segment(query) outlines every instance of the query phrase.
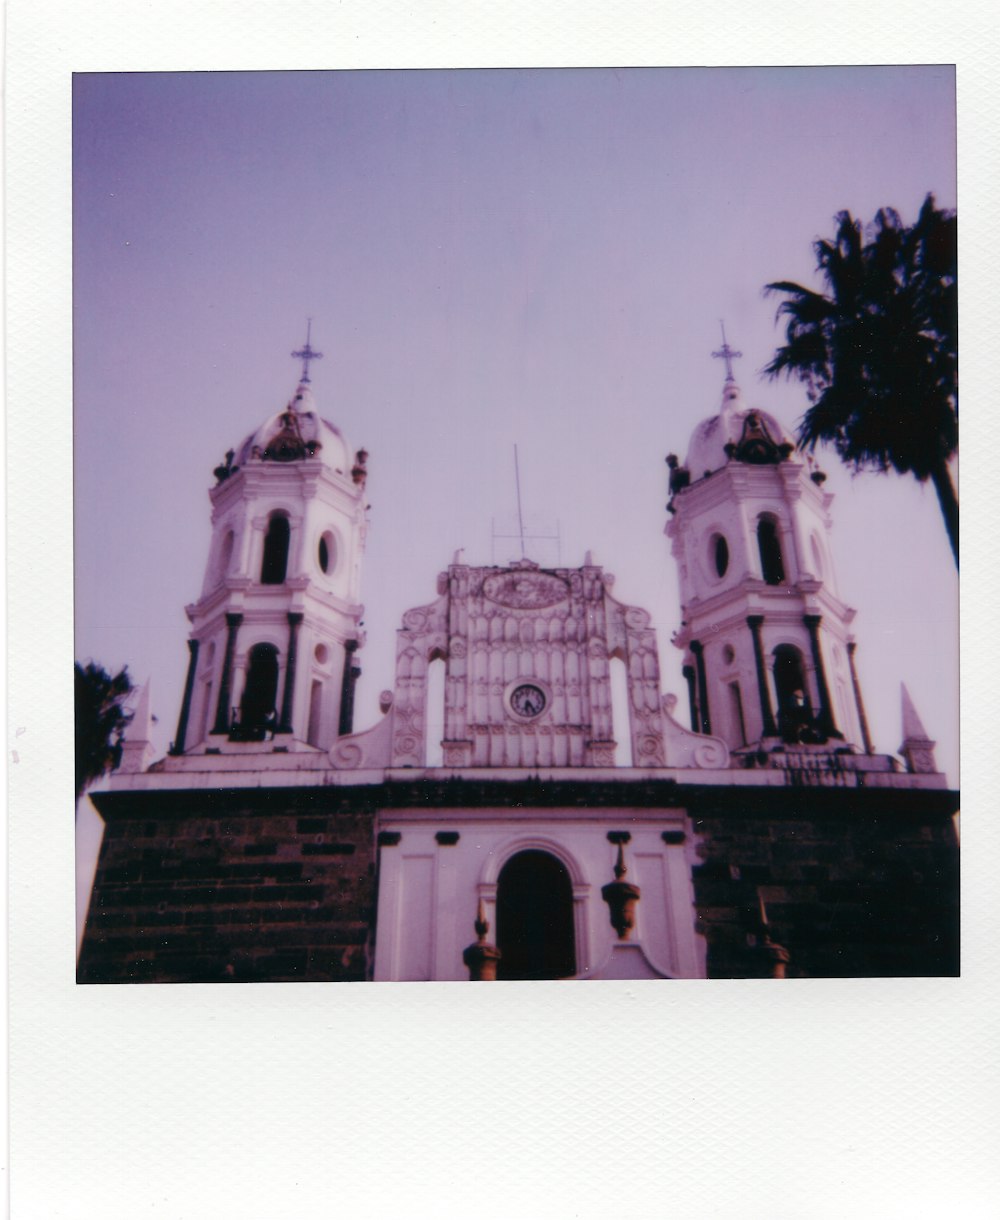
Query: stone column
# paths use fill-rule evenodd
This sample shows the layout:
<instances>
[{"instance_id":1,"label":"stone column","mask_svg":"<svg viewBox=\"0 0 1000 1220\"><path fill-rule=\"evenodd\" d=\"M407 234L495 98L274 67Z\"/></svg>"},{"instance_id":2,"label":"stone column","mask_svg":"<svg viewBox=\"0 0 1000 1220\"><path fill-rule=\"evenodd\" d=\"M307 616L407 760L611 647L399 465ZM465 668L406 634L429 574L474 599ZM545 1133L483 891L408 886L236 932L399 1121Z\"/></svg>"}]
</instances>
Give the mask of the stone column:
<instances>
[{"instance_id":1,"label":"stone column","mask_svg":"<svg viewBox=\"0 0 1000 1220\"><path fill-rule=\"evenodd\" d=\"M682 667L682 673L686 681L688 690L690 724L692 731L698 732L698 725L696 695L695 684L695 673L692 666L686 665Z\"/></svg>"},{"instance_id":2,"label":"stone column","mask_svg":"<svg viewBox=\"0 0 1000 1220\"><path fill-rule=\"evenodd\" d=\"M690 648L695 657L697 673L700 731L705 734L711 734L711 726L706 676L703 652L703 645L698 641L691 641Z\"/></svg>"},{"instance_id":3,"label":"stone column","mask_svg":"<svg viewBox=\"0 0 1000 1220\"><path fill-rule=\"evenodd\" d=\"M809 632L812 656L816 673L820 705L820 711L818 719L819 727L827 736L842 737L835 724L822 654L819 633L821 615L806 614L803 619Z\"/></svg>"},{"instance_id":4,"label":"stone column","mask_svg":"<svg viewBox=\"0 0 1000 1220\"><path fill-rule=\"evenodd\" d=\"M763 621L763 615L751 615L746 620L752 634L763 729L763 736L772 737L778 735L774 718L765 668L761 632Z\"/></svg>"},{"instance_id":5,"label":"stone column","mask_svg":"<svg viewBox=\"0 0 1000 1220\"><path fill-rule=\"evenodd\" d=\"M859 719L865 753L870 756L874 752L859 682L856 670L855 659L856 643L852 642L847 644L847 650L854 696Z\"/></svg>"},{"instance_id":6,"label":"stone column","mask_svg":"<svg viewBox=\"0 0 1000 1220\"><path fill-rule=\"evenodd\" d=\"M227 637L221 677L215 724L212 730L214 734L228 734L230 722L230 702L232 671L238 629L244 617L239 613L227 613L225 617L227 625Z\"/></svg>"},{"instance_id":7,"label":"stone column","mask_svg":"<svg viewBox=\"0 0 1000 1220\"><path fill-rule=\"evenodd\" d=\"M281 713L277 733L291 733L297 653L297 641L298 631L304 617L302 613L289 612L287 616L289 627L289 642Z\"/></svg>"},{"instance_id":8,"label":"stone column","mask_svg":"<svg viewBox=\"0 0 1000 1220\"><path fill-rule=\"evenodd\" d=\"M355 638L345 641L345 655L341 694L338 735L342 736L350 734L353 729L353 718L355 686L361 671L360 667L354 665L353 659L359 643Z\"/></svg>"},{"instance_id":9,"label":"stone column","mask_svg":"<svg viewBox=\"0 0 1000 1220\"><path fill-rule=\"evenodd\" d=\"M200 643L197 639L188 639L188 645L190 656L175 740L169 753L177 755L183 754L184 750L195 674Z\"/></svg>"}]
</instances>

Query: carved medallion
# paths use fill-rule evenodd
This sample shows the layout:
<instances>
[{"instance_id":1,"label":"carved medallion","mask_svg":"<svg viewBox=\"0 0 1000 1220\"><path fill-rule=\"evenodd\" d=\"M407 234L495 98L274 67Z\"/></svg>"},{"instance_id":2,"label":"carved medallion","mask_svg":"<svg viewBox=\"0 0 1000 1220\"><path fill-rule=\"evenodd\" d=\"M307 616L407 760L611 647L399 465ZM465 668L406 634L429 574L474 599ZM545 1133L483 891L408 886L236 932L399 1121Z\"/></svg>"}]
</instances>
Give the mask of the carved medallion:
<instances>
[{"instance_id":1,"label":"carved medallion","mask_svg":"<svg viewBox=\"0 0 1000 1220\"><path fill-rule=\"evenodd\" d=\"M551 574L537 571L516 571L496 573L486 578L483 585L483 596L498 604L515 609L533 609L548 608L566 600L569 595L569 588L566 582Z\"/></svg>"},{"instance_id":2,"label":"carved medallion","mask_svg":"<svg viewBox=\"0 0 1000 1220\"><path fill-rule=\"evenodd\" d=\"M644 630L649 628L651 620L648 612L638 607L630 606L625 608L624 613L624 620L627 628L633 631Z\"/></svg>"}]
</instances>

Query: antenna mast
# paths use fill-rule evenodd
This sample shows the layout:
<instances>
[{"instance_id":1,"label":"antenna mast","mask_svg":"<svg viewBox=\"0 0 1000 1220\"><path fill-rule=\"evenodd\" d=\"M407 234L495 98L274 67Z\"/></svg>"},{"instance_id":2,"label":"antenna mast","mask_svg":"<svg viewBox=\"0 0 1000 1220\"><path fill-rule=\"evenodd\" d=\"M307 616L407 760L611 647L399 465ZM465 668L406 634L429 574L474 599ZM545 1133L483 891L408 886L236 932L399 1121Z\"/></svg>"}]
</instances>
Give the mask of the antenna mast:
<instances>
[{"instance_id":1,"label":"antenna mast","mask_svg":"<svg viewBox=\"0 0 1000 1220\"><path fill-rule=\"evenodd\" d=\"M516 442L514 448L515 479L516 485L519 536L520 540L521 558L525 559L525 542L521 495L519 472L518 449Z\"/></svg>"},{"instance_id":2,"label":"antenna mast","mask_svg":"<svg viewBox=\"0 0 1000 1220\"><path fill-rule=\"evenodd\" d=\"M554 532L547 532L543 526L536 527L534 523L534 514L529 514L526 522L524 515L520 480L519 457L518 444L513 445L517 515L516 524L512 525L512 532L506 532L509 515L505 514L504 523L499 530L495 517L492 522L492 559L495 564L497 560L497 544L499 540L518 540L520 560L524 562L527 558L527 541L532 541L534 546L555 543L555 557L546 559L548 563L561 564L561 551L560 528L557 520L554 526ZM515 562L510 553L505 551L505 562ZM534 551L534 558L542 562L542 551Z\"/></svg>"}]
</instances>

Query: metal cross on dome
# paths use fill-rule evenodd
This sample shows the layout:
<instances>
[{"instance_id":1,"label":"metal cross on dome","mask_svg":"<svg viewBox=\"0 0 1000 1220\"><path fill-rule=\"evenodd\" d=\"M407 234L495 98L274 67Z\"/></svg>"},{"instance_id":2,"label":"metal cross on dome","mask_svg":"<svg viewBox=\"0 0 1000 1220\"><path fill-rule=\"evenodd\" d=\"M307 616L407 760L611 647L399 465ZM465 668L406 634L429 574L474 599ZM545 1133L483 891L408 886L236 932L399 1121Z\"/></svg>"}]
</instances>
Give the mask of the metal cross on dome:
<instances>
[{"instance_id":1,"label":"metal cross on dome","mask_svg":"<svg viewBox=\"0 0 1000 1220\"><path fill-rule=\"evenodd\" d=\"M309 366L310 361L322 358L323 353L311 349L311 318L307 318L307 338L305 346L300 350L291 352L292 357L303 361L302 375L300 381L305 384L310 383Z\"/></svg>"},{"instance_id":2,"label":"metal cross on dome","mask_svg":"<svg viewBox=\"0 0 1000 1220\"><path fill-rule=\"evenodd\" d=\"M731 348L728 344L726 337L724 326L724 322L720 318L720 325L722 332L723 344L721 349L712 353L713 358L721 358L725 360L727 374L726 381L734 381L732 366L732 360L738 358L742 358L742 353Z\"/></svg>"}]
</instances>

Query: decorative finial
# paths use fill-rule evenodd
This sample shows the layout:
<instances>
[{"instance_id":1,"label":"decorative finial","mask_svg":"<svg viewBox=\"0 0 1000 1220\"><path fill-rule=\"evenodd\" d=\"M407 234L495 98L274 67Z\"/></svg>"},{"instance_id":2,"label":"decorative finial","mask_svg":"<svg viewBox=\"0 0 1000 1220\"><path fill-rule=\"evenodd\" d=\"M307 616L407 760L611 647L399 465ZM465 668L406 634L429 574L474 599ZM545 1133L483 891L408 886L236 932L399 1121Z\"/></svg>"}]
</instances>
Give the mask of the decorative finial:
<instances>
[{"instance_id":1,"label":"decorative finial","mask_svg":"<svg viewBox=\"0 0 1000 1220\"><path fill-rule=\"evenodd\" d=\"M476 918L474 925L478 940L463 951L463 962L469 970L470 981L495 981L501 953L494 945L487 943L486 938L490 926L486 916L482 896L478 901Z\"/></svg>"},{"instance_id":2,"label":"decorative finial","mask_svg":"<svg viewBox=\"0 0 1000 1220\"><path fill-rule=\"evenodd\" d=\"M721 349L712 353L713 358L720 358L725 360L726 366L726 381L730 382L735 381L732 368L732 360L736 358L742 358L742 353L731 348L728 344L725 333L724 322L720 318L720 325L722 333L723 343Z\"/></svg>"},{"instance_id":3,"label":"decorative finial","mask_svg":"<svg viewBox=\"0 0 1000 1220\"><path fill-rule=\"evenodd\" d=\"M302 360L303 366L300 382L304 384L310 384L309 367L310 361L322 358L323 353L311 349L311 318L307 318L307 338L305 346L300 350L291 352L293 358Z\"/></svg>"},{"instance_id":4,"label":"decorative finial","mask_svg":"<svg viewBox=\"0 0 1000 1220\"><path fill-rule=\"evenodd\" d=\"M616 862L614 866L615 880L602 887L601 893L604 901L608 904L610 921L620 940L629 940L634 924L635 905L641 895L640 888L624 880L627 870L624 861L623 846L630 837L627 832L609 832L608 838L618 846Z\"/></svg>"},{"instance_id":5,"label":"decorative finial","mask_svg":"<svg viewBox=\"0 0 1000 1220\"><path fill-rule=\"evenodd\" d=\"M902 714L904 740L899 750L907 765L907 770L916 773L933 773L937 770L934 752L936 742L929 738L918 714L905 684L901 684Z\"/></svg>"},{"instance_id":6,"label":"decorative finial","mask_svg":"<svg viewBox=\"0 0 1000 1220\"><path fill-rule=\"evenodd\" d=\"M787 977L786 968L791 956L787 948L771 940L768 916L762 888L757 887L758 911L756 945L757 955L765 972L764 977L783 979Z\"/></svg>"}]
</instances>

